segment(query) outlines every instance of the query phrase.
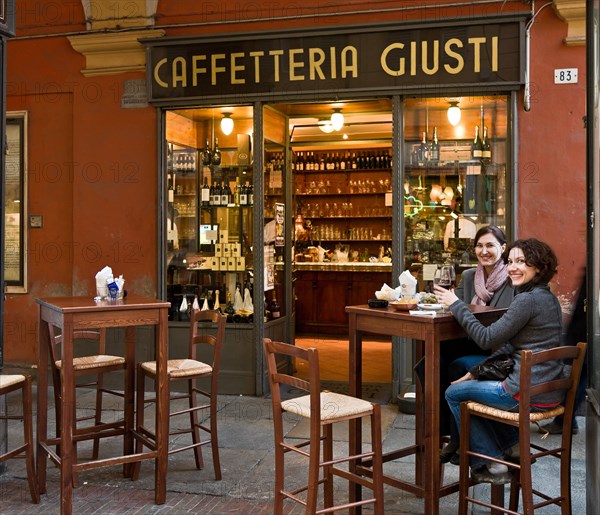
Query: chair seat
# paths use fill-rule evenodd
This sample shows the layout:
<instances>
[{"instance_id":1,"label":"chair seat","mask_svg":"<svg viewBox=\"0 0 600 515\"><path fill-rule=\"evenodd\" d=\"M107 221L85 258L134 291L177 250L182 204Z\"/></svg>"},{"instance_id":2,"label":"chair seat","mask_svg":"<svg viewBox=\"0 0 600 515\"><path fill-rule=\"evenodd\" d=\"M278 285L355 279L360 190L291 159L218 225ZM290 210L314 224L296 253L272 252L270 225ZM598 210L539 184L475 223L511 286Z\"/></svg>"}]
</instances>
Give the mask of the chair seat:
<instances>
[{"instance_id":1,"label":"chair seat","mask_svg":"<svg viewBox=\"0 0 600 515\"><path fill-rule=\"evenodd\" d=\"M321 423L326 424L368 415L373 412L373 407L370 402L360 399L341 394L330 392L321 392L320 396L321 406ZM298 398L282 401L281 405L284 410L309 419L311 415L310 406L310 396L306 395Z\"/></svg>"},{"instance_id":2,"label":"chair seat","mask_svg":"<svg viewBox=\"0 0 600 515\"><path fill-rule=\"evenodd\" d=\"M111 366L124 365L126 360L122 357L102 354L103 355L93 355L75 358L73 360L73 371L79 371L89 369L93 369ZM62 369L62 360L56 360L56 366L58 369Z\"/></svg>"},{"instance_id":3,"label":"chair seat","mask_svg":"<svg viewBox=\"0 0 600 515\"><path fill-rule=\"evenodd\" d=\"M169 377L174 378L188 377L189 376L207 375L212 373L213 369L210 365L202 362L190 359L176 359L167 361L167 373ZM152 375L156 375L156 361L142 363L141 366L145 371Z\"/></svg>"},{"instance_id":4,"label":"chair seat","mask_svg":"<svg viewBox=\"0 0 600 515\"><path fill-rule=\"evenodd\" d=\"M25 381L25 375L14 374L16 375L0 375L0 388L4 388L18 384Z\"/></svg>"},{"instance_id":5,"label":"chair seat","mask_svg":"<svg viewBox=\"0 0 600 515\"><path fill-rule=\"evenodd\" d=\"M473 412L490 415L502 419L509 421L518 422L519 420L519 412L511 412L495 408L482 404L474 402L467 402L467 408ZM539 412L529 412L529 418L532 423L556 417L564 413L564 406L560 405L550 410Z\"/></svg>"}]
</instances>

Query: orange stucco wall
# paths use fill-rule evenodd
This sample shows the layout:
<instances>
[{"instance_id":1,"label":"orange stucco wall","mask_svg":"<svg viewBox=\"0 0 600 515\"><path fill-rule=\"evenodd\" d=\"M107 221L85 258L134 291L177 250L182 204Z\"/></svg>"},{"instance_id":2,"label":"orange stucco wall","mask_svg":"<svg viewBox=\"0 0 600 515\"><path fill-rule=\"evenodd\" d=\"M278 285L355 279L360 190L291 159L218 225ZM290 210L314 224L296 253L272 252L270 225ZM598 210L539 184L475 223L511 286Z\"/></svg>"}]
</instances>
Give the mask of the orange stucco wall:
<instances>
[{"instance_id":1,"label":"orange stucco wall","mask_svg":"<svg viewBox=\"0 0 600 515\"><path fill-rule=\"evenodd\" d=\"M126 278L128 289L153 296L157 290L157 113L154 108L121 109L120 100L125 80L146 78L142 72L85 78L81 73L85 59L72 49L65 35L26 40L31 35L85 31L83 12L78 2L58 3L51 0L17 0L17 38L9 41L7 67L7 110L28 110L29 118L28 212L44 216L43 228L29 230L28 274L28 294L8 295L5 306L5 362L36 362L36 297L69 294L93 295L95 273L107 264ZM557 250L561 264L556 286L566 305L572 299L585 258L585 136L582 119L585 112L585 47L567 47L562 43L568 28L548 7L537 17L532 33L532 70L533 94L531 112L518 111L519 165L517 176L518 236L536 236L549 242ZM526 9L524 2L503 2L476 8L471 3L447 9L391 10L396 7L411 7L417 3L345 1L341 7L337 2L303 2L298 4L248 1L227 2L161 1L158 6L157 27L164 26L168 36L329 26L343 24L403 21L425 17L436 20L454 16L471 16L477 13L497 14ZM553 85L553 69L566 67L579 69L579 84L566 86ZM201 22L205 25L175 29L171 24ZM342 14L346 11L367 9L370 13Z\"/></svg>"}]
</instances>

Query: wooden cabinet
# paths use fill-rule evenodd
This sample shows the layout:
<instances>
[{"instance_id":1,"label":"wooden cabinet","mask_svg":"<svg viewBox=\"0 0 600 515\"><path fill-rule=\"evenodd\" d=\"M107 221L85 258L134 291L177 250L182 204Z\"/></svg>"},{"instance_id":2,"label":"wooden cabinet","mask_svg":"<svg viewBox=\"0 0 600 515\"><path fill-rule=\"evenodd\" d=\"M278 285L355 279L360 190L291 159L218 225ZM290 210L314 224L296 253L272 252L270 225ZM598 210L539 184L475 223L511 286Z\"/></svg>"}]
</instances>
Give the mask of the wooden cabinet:
<instances>
[{"instance_id":1,"label":"wooden cabinet","mask_svg":"<svg viewBox=\"0 0 600 515\"><path fill-rule=\"evenodd\" d=\"M345 307L351 305L366 304L368 300L375 297L375 291L380 290L384 282L391 283L391 272L371 272L331 271L324 268L322 271L297 271L295 274L296 334L315 334L348 335L348 318L345 312Z\"/></svg>"}]
</instances>

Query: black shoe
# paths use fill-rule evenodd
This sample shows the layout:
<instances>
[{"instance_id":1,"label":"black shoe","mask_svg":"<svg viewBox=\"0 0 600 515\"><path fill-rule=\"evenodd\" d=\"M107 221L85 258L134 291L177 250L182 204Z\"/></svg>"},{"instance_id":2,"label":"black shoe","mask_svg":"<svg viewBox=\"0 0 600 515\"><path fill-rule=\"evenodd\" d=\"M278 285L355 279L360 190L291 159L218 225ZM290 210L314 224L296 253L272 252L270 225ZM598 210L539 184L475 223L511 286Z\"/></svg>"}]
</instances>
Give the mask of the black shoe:
<instances>
[{"instance_id":1,"label":"black shoe","mask_svg":"<svg viewBox=\"0 0 600 515\"><path fill-rule=\"evenodd\" d=\"M480 483L488 483L494 485L503 485L511 482L511 476L510 472L506 472L498 474L493 474L488 470L487 466L483 465L485 466L475 469L471 469L471 477L475 482Z\"/></svg>"},{"instance_id":2,"label":"black shoe","mask_svg":"<svg viewBox=\"0 0 600 515\"><path fill-rule=\"evenodd\" d=\"M458 466L460 465L460 456L458 452L451 457L450 462L452 464Z\"/></svg>"},{"instance_id":3,"label":"black shoe","mask_svg":"<svg viewBox=\"0 0 600 515\"><path fill-rule=\"evenodd\" d=\"M544 434L548 433L551 434L562 434L562 421L557 421L556 419L551 422L539 428L537 432ZM573 419L572 432L573 436L578 434L578 425L575 419L574 421Z\"/></svg>"},{"instance_id":4,"label":"black shoe","mask_svg":"<svg viewBox=\"0 0 600 515\"><path fill-rule=\"evenodd\" d=\"M444 463L452 462L453 456L458 456L457 452L458 450L458 444L452 441L445 445L443 449L440 452L440 462L446 464Z\"/></svg>"}]
</instances>

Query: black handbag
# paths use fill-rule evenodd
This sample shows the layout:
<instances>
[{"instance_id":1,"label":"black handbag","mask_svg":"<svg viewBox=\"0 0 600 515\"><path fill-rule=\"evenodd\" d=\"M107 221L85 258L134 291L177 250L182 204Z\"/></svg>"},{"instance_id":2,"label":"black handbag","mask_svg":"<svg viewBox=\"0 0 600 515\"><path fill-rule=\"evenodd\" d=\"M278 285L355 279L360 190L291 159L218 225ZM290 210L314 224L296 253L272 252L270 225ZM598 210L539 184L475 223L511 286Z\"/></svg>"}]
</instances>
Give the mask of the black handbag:
<instances>
[{"instance_id":1,"label":"black handbag","mask_svg":"<svg viewBox=\"0 0 600 515\"><path fill-rule=\"evenodd\" d=\"M484 380L503 381L512 372L515 362L511 355L507 354L497 354L499 355L492 356L481 363L472 367L469 371L474 378L478 380Z\"/></svg>"}]
</instances>

